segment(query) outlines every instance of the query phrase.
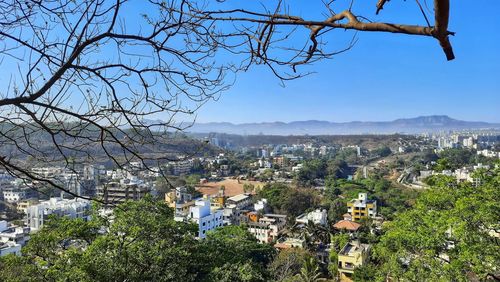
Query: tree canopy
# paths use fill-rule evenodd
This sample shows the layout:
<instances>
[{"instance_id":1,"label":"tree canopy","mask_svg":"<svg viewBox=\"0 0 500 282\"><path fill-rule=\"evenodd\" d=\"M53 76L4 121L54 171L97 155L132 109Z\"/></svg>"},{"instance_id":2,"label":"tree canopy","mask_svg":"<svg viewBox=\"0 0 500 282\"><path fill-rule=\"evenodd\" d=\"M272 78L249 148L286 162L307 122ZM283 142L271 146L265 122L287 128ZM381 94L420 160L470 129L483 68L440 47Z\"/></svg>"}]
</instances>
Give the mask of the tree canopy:
<instances>
[{"instance_id":1,"label":"tree canopy","mask_svg":"<svg viewBox=\"0 0 500 282\"><path fill-rule=\"evenodd\" d=\"M500 265L500 242L499 237L500 225L500 194L498 190L500 183L500 168L498 167L486 172L478 172L476 177L480 178L482 184L474 188L471 183L466 182L454 185L447 181L436 181L434 185L419 196L414 207L398 215L387 227L375 249L375 260L378 265L380 281L390 277L413 281L421 280L422 276L431 281L465 281L473 277L482 281L494 278L498 280L498 265Z\"/></svg>"},{"instance_id":2,"label":"tree canopy","mask_svg":"<svg viewBox=\"0 0 500 282\"><path fill-rule=\"evenodd\" d=\"M27 246L22 249L23 256L19 257L12 255L0 258L0 280L5 281L129 281L179 281L180 276L185 281L232 281L235 276L237 281L264 281L269 275L266 268L274 256L274 249L269 245L259 244L251 234L241 227L233 226L219 229L209 234L206 240L195 240L197 228L190 224L174 222L173 212L166 204L147 198L141 201L127 202L115 208L112 218L100 216L95 210L90 221L84 221L80 219L53 218L37 233L33 235Z\"/></svg>"}]
</instances>

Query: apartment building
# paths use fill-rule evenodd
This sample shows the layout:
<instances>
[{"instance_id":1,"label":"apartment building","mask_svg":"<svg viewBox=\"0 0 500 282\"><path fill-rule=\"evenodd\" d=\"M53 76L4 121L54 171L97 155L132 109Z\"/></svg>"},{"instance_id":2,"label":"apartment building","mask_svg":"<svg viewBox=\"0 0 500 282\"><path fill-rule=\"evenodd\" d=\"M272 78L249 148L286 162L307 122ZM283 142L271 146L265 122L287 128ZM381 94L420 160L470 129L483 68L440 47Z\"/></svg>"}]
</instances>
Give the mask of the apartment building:
<instances>
[{"instance_id":1,"label":"apartment building","mask_svg":"<svg viewBox=\"0 0 500 282\"><path fill-rule=\"evenodd\" d=\"M203 198L195 201L195 205L189 209L190 211L187 217L189 220L197 224L199 228L198 234L198 238L202 239L206 238L207 232L209 231L223 226L223 209L211 209L211 204L209 198Z\"/></svg>"},{"instance_id":2,"label":"apartment building","mask_svg":"<svg viewBox=\"0 0 500 282\"><path fill-rule=\"evenodd\" d=\"M359 193L357 199L354 199L347 203L348 211L354 221L358 221L364 218L369 218L373 217L377 215L377 202L374 200L368 200L368 196L367 193Z\"/></svg>"},{"instance_id":3,"label":"apartment building","mask_svg":"<svg viewBox=\"0 0 500 282\"><path fill-rule=\"evenodd\" d=\"M244 209L252 205L252 200L251 195L247 194L240 194L226 199L226 206L230 206L233 205L238 209Z\"/></svg>"},{"instance_id":4,"label":"apartment building","mask_svg":"<svg viewBox=\"0 0 500 282\"><path fill-rule=\"evenodd\" d=\"M286 215L272 214L266 214L256 222L250 221L247 222L248 231L255 236L258 241L262 243L270 243L278 238L284 229L286 224Z\"/></svg>"},{"instance_id":5,"label":"apartment building","mask_svg":"<svg viewBox=\"0 0 500 282\"><path fill-rule=\"evenodd\" d=\"M91 202L87 200L77 198L73 199L52 198L46 201L43 201L35 205L29 206L27 209L27 213L26 224L34 231L39 230L50 215L62 216L66 216L72 218L82 218L88 221L89 217L89 211L91 206Z\"/></svg>"},{"instance_id":6,"label":"apartment building","mask_svg":"<svg viewBox=\"0 0 500 282\"><path fill-rule=\"evenodd\" d=\"M9 224L7 221L0 221L0 256L4 256L9 254L13 254L20 255L21 253L21 249L26 243L29 239L29 227L21 227Z\"/></svg>"},{"instance_id":7,"label":"apartment building","mask_svg":"<svg viewBox=\"0 0 500 282\"><path fill-rule=\"evenodd\" d=\"M350 241L341 250L338 255L338 270L340 281L344 281L348 282L352 281L352 276L356 267L362 266L366 264L368 259L371 247L369 244L363 244L358 241Z\"/></svg>"},{"instance_id":8,"label":"apartment building","mask_svg":"<svg viewBox=\"0 0 500 282\"><path fill-rule=\"evenodd\" d=\"M114 204L119 204L124 202L128 200L138 200L144 197L148 193L150 192L150 187L143 182L142 180L138 180L135 176L131 178L126 178L119 181L114 181L101 185L97 187L97 197L107 203Z\"/></svg>"},{"instance_id":9,"label":"apartment building","mask_svg":"<svg viewBox=\"0 0 500 282\"><path fill-rule=\"evenodd\" d=\"M326 209L320 210L322 209L317 209L311 212L299 215L296 219L296 222L299 223L303 224L307 224L310 222L312 222L317 225L321 225L326 226L327 224L327 213Z\"/></svg>"},{"instance_id":10,"label":"apartment building","mask_svg":"<svg viewBox=\"0 0 500 282\"><path fill-rule=\"evenodd\" d=\"M195 206L195 201L192 196L189 192L187 187L181 186L183 187L176 187L175 191L172 191L165 194L165 201L169 207L173 208L176 216L186 216L189 212L191 207Z\"/></svg>"}]
</instances>

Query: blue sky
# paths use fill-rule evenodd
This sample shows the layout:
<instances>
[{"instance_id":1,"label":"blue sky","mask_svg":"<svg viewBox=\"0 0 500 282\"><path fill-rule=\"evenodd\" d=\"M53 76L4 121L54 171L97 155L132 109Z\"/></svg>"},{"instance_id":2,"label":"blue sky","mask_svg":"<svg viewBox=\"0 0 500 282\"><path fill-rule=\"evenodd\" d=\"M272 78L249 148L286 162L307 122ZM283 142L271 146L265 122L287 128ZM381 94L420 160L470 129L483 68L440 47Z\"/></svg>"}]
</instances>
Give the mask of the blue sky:
<instances>
[{"instance_id":1,"label":"blue sky","mask_svg":"<svg viewBox=\"0 0 500 282\"><path fill-rule=\"evenodd\" d=\"M376 121L436 114L444 114L457 119L500 122L500 32L500 18L497 14L500 9L500 0L483 0L479 1L452 1L452 5L449 29L458 33L451 39L457 59L447 62L438 43L433 38L377 33L357 33L358 42L353 49L330 60L315 63L312 68L316 73L304 78L286 83L285 88L265 67L254 67L249 71L238 75L235 85L216 101L210 101L200 109L197 115L197 122L228 121L236 123L272 121L317 120L340 121L365 120ZM354 10L365 11L374 20L419 24L425 24L413 1L390 1L380 17L374 17L375 0L355 3ZM304 17L313 16L306 1L292 1L293 11Z\"/></svg>"},{"instance_id":2,"label":"blue sky","mask_svg":"<svg viewBox=\"0 0 500 282\"><path fill-rule=\"evenodd\" d=\"M284 88L279 80L266 66L252 66L248 72L238 73L233 86L218 97L217 101L209 101L196 112L197 122L227 121L235 123L310 120L343 121L381 121L435 114L445 115L462 120L500 122L500 18L497 14L500 9L500 0L482 0L478 1L452 1L452 5L449 30L456 32L456 36L451 38L456 57L455 61L447 62L437 40L428 37L368 32L357 32L357 45L352 49L329 60L317 62L310 66L302 66L297 69L303 72L314 71L311 75L286 83ZM424 20L414 1L390 1L379 16L375 16L375 0L354 1L353 10L356 14L366 16L375 21L426 25ZM322 0L288 0L290 13L311 20L324 20ZM132 2L123 16L127 23L128 32L143 30L141 13L154 13L138 0ZM255 11L262 11L262 3L271 7L278 0L235 0L209 3L215 7L223 9L246 8ZM16 81L18 63L21 67L26 63L4 55L1 64L4 76L0 76L0 91L4 91L11 80ZM337 30L327 36L329 51L344 48L354 33L350 31ZM291 41L291 45L301 45L308 37L308 30L303 28ZM91 54L90 58L117 58L113 50L102 48L101 53ZM350 0L336 0L332 6L338 13L348 7ZM72 95L67 102L68 106L85 103L78 95ZM218 56L215 61L223 63L240 58ZM166 120L170 117L168 111L151 117ZM127 95L128 88L120 88L120 94ZM433 0L420 0L420 2L432 5ZM191 121L193 117L188 115L180 120ZM168 96L168 90L162 89L158 91ZM186 97L188 107L193 105Z\"/></svg>"}]
</instances>

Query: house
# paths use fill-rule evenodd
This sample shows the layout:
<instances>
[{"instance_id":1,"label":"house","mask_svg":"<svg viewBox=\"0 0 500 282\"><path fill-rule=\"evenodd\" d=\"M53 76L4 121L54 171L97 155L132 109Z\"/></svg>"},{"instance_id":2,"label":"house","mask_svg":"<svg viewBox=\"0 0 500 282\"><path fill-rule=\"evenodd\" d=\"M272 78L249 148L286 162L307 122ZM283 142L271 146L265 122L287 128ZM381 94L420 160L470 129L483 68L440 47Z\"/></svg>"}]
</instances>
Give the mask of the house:
<instances>
[{"instance_id":1,"label":"house","mask_svg":"<svg viewBox=\"0 0 500 282\"><path fill-rule=\"evenodd\" d=\"M254 235L259 242L264 243L270 243L278 238L284 229L286 224L286 215L272 214L266 214L256 222L249 221L247 224L249 232Z\"/></svg>"},{"instance_id":2,"label":"house","mask_svg":"<svg viewBox=\"0 0 500 282\"><path fill-rule=\"evenodd\" d=\"M333 225L333 229L334 228L340 231L344 230L350 233L353 233L357 231L361 226L360 224L349 220L341 220L339 221Z\"/></svg>"},{"instance_id":3,"label":"house","mask_svg":"<svg viewBox=\"0 0 500 282\"><path fill-rule=\"evenodd\" d=\"M165 194L165 201L169 207L173 208L176 215L184 216L189 213L191 207L195 206L195 201L192 196L189 192L187 187L176 187L175 191L170 192Z\"/></svg>"},{"instance_id":4,"label":"house","mask_svg":"<svg viewBox=\"0 0 500 282\"><path fill-rule=\"evenodd\" d=\"M8 221L0 221L0 256L11 254L21 255L21 249L26 243L29 239L29 233L30 229L27 227L20 227L13 225L9 225Z\"/></svg>"},{"instance_id":5,"label":"house","mask_svg":"<svg viewBox=\"0 0 500 282\"><path fill-rule=\"evenodd\" d=\"M90 219L89 212L91 206L91 202L87 200L77 198L73 199L52 198L46 201L43 201L35 205L32 205L27 208L27 215L26 224L30 227L32 231L36 231L40 229L49 215L64 216L72 218L82 218L86 220Z\"/></svg>"},{"instance_id":6,"label":"house","mask_svg":"<svg viewBox=\"0 0 500 282\"><path fill-rule=\"evenodd\" d=\"M29 206L36 204L39 202L38 199L30 198L32 199L27 199L17 202L16 210L20 213L23 214L27 214L27 210Z\"/></svg>"},{"instance_id":7,"label":"house","mask_svg":"<svg viewBox=\"0 0 500 282\"><path fill-rule=\"evenodd\" d=\"M282 238L278 239L274 247L281 250L292 248L301 248L299 249L305 248L306 244L306 242L305 238L287 237L286 238Z\"/></svg>"},{"instance_id":8,"label":"house","mask_svg":"<svg viewBox=\"0 0 500 282\"><path fill-rule=\"evenodd\" d=\"M356 267L362 266L366 264L368 259L371 247L369 244L362 244L357 240L355 241L351 241L346 244L338 254L338 269L340 281L352 281L352 276Z\"/></svg>"},{"instance_id":9,"label":"house","mask_svg":"<svg viewBox=\"0 0 500 282\"><path fill-rule=\"evenodd\" d=\"M343 219L345 220L352 221L352 219L353 219L351 214L350 213L346 213L344 214L343 215Z\"/></svg>"},{"instance_id":10,"label":"house","mask_svg":"<svg viewBox=\"0 0 500 282\"><path fill-rule=\"evenodd\" d=\"M228 198L226 201L226 205L231 206L229 205L233 205L238 209L244 209L251 205L252 203L251 195L247 194L241 194Z\"/></svg>"},{"instance_id":11,"label":"house","mask_svg":"<svg viewBox=\"0 0 500 282\"><path fill-rule=\"evenodd\" d=\"M354 221L358 221L365 218L373 217L377 215L377 202L374 200L368 200L367 193L359 193L357 199L354 199L347 203L348 211L351 215Z\"/></svg>"},{"instance_id":12,"label":"house","mask_svg":"<svg viewBox=\"0 0 500 282\"><path fill-rule=\"evenodd\" d=\"M313 211L305 214L300 215L296 218L296 222L299 223L308 224L309 222L313 222L314 224L326 226L327 224L327 212L325 209L321 210L322 209L317 209Z\"/></svg>"},{"instance_id":13,"label":"house","mask_svg":"<svg viewBox=\"0 0 500 282\"><path fill-rule=\"evenodd\" d=\"M29 198L34 195L33 194L33 190L31 188L27 187L21 187L16 185L16 186L5 187L2 189L4 201L11 204L15 204L19 202Z\"/></svg>"},{"instance_id":14,"label":"house","mask_svg":"<svg viewBox=\"0 0 500 282\"><path fill-rule=\"evenodd\" d=\"M267 205L267 199L262 199L258 200L255 204L254 202L254 210L257 211L264 211L266 209Z\"/></svg>"}]
</instances>

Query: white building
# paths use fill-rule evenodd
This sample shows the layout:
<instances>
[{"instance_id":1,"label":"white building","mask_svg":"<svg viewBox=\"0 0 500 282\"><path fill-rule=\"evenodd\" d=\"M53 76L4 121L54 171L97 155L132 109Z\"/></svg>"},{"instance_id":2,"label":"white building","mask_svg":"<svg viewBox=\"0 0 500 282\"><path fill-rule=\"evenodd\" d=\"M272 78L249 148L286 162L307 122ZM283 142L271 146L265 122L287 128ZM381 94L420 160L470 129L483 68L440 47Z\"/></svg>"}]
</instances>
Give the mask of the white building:
<instances>
[{"instance_id":1,"label":"white building","mask_svg":"<svg viewBox=\"0 0 500 282\"><path fill-rule=\"evenodd\" d=\"M189 220L197 224L199 227L198 237L202 239L206 238L206 233L209 231L223 226L223 209L211 209L210 199L207 198L197 199L194 206L190 208L190 212L188 216Z\"/></svg>"},{"instance_id":2,"label":"white building","mask_svg":"<svg viewBox=\"0 0 500 282\"><path fill-rule=\"evenodd\" d=\"M286 224L286 215L272 214L266 214L261 218L260 218L258 222L248 222L247 224L249 232L254 235L259 242L264 243L270 243L278 238L284 229Z\"/></svg>"},{"instance_id":3,"label":"white building","mask_svg":"<svg viewBox=\"0 0 500 282\"><path fill-rule=\"evenodd\" d=\"M254 210L257 211L265 210L267 206L267 199L262 199L258 200L255 204L254 202Z\"/></svg>"},{"instance_id":4,"label":"white building","mask_svg":"<svg viewBox=\"0 0 500 282\"><path fill-rule=\"evenodd\" d=\"M478 155L482 155L486 157L495 158L499 158L500 160L500 152L498 152L490 150L485 149L483 150L478 150L477 153Z\"/></svg>"},{"instance_id":5,"label":"white building","mask_svg":"<svg viewBox=\"0 0 500 282\"><path fill-rule=\"evenodd\" d=\"M11 225L6 221L0 221L0 256L9 255L7 254L12 254L21 255L21 247L24 246L29 239L29 227L20 227Z\"/></svg>"},{"instance_id":6,"label":"white building","mask_svg":"<svg viewBox=\"0 0 500 282\"><path fill-rule=\"evenodd\" d=\"M299 223L308 224L309 221L313 222L314 224L326 226L327 224L327 212L325 209L321 210L322 209L316 209L316 210L299 216L296 218L296 222Z\"/></svg>"},{"instance_id":7,"label":"white building","mask_svg":"<svg viewBox=\"0 0 500 282\"><path fill-rule=\"evenodd\" d=\"M29 194L28 188L8 187L10 188L4 188L3 191L3 195L4 201L8 203L13 204L17 203L28 198L30 193Z\"/></svg>"},{"instance_id":8,"label":"white building","mask_svg":"<svg viewBox=\"0 0 500 282\"><path fill-rule=\"evenodd\" d=\"M238 209L243 209L251 205L252 204L252 200L250 195L246 194L241 194L228 198L226 201L226 205L229 206L233 205Z\"/></svg>"},{"instance_id":9,"label":"white building","mask_svg":"<svg viewBox=\"0 0 500 282\"><path fill-rule=\"evenodd\" d=\"M27 225L34 231L39 230L43 226L44 222L49 215L66 216L72 218L82 218L88 221L91 203L90 201L76 198L72 199L51 198L50 200L40 202L39 204L33 205L27 208Z\"/></svg>"}]
</instances>

